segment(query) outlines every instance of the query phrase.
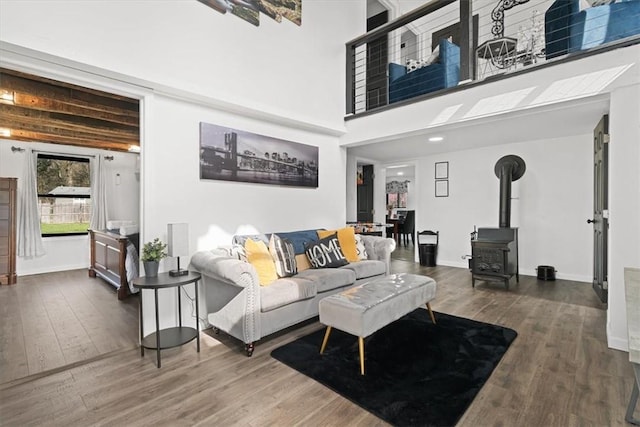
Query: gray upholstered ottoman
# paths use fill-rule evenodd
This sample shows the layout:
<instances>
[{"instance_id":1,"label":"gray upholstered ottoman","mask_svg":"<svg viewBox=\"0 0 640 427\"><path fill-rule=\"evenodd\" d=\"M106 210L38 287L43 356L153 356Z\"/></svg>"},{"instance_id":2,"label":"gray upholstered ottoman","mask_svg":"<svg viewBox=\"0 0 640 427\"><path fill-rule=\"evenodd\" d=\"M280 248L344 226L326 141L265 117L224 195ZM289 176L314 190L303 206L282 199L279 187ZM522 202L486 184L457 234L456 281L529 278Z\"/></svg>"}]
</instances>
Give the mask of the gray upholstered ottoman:
<instances>
[{"instance_id":1,"label":"gray upholstered ottoman","mask_svg":"<svg viewBox=\"0 0 640 427\"><path fill-rule=\"evenodd\" d=\"M404 273L390 275L349 289L322 299L319 303L319 321L327 326L320 353L324 352L332 327L359 337L360 371L364 376L364 338L385 326L409 313L425 303L432 320L436 324L429 302L435 297L436 289L436 283L431 277Z\"/></svg>"}]
</instances>

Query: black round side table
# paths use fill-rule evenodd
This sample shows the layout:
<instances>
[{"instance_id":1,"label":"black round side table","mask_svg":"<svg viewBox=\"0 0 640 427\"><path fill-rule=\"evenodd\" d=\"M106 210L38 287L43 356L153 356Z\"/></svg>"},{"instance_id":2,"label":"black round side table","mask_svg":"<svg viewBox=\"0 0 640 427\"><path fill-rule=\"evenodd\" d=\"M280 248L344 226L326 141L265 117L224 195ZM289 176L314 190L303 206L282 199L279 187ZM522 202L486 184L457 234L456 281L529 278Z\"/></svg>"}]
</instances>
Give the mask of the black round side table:
<instances>
[{"instance_id":1,"label":"black round side table","mask_svg":"<svg viewBox=\"0 0 640 427\"><path fill-rule=\"evenodd\" d=\"M195 339L197 340L197 352L200 352L199 323L198 283L201 278L200 273L189 271L188 275L178 276L172 276L168 273L161 273L156 277L138 277L131 282L133 286L141 290L153 290L155 299L155 317L156 329L154 333L144 336L142 294L139 299L140 333L140 340L141 356L144 356L144 349L155 349L157 353L157 367L161 368L161 358L160 353L161 349L166 349L179 346L187 343ZM178 326L162 329L159 326L158 289L173 288L177 288L178 314ZM181 287L193 283L194 283L195 291L196 328L182 326L181 305Z\"/></svg>"}]
</instances>

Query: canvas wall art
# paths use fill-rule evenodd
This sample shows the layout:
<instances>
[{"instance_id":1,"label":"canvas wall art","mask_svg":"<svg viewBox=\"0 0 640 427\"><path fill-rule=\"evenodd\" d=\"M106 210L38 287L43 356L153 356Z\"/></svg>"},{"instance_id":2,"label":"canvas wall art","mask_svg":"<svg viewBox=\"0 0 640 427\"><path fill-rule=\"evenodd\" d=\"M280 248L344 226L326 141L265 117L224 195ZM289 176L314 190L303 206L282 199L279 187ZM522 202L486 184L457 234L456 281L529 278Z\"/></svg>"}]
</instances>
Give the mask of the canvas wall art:
<instances>
[{"instance_id":1,"label":"canvas wall art","mask_svg":"<svg viewBox=\"0 0 640 427\"><path fill-rule=\"evenodd\" d=\"M283 17L300 26L302 15L302 0L196 0L223 14L228 11L246 21L254 25L259 26L260 12L281 23Z\"/></svg>"},{"instance_id":2,"label":"canvas wall art","mask_svg":"<svg viewBox=\"0 0 640 427\"><path fill-rule=\"evenodd\" d=\"M213 124L200 122L200 178L205 179L317 188L318 184L318 147L266 136Z\"/></svg>"}]
</instances>

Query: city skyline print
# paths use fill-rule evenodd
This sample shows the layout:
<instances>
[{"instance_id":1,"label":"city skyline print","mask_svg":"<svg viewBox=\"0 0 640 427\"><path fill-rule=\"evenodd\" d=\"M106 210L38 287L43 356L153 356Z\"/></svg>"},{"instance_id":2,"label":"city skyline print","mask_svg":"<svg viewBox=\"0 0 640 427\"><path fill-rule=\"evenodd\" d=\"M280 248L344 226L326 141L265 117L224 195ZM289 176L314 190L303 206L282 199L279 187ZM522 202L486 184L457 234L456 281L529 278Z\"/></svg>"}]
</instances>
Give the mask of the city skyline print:
<instances>
[{"instance_id":1,"label":"city skyline print","mask_svg":"<svg viewBox=\"0 0 640 427\"><path fill-rule=\"evenodd\" d=\"M219 180L289 186L318 188L318 147L266 136L227 127L201 122L200 127L200 179Z\"/></svg>"}]
</instances>

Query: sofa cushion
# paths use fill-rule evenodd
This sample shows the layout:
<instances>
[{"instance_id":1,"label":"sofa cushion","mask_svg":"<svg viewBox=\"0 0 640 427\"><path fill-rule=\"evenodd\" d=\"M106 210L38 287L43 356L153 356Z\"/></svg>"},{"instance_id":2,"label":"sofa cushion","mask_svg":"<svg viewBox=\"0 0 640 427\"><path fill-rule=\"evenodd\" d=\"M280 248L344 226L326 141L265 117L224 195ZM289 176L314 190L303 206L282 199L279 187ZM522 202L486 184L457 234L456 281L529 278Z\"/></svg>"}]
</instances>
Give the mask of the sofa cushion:
<instances>
[{"instance_id":1,"label":"sofa cushion","mask_svg":"<svg viewBox=\"0 0 640 427\"><path fill-rule=\"evenodd\" d=\"M314 282L318 293L323 292L353 284L356 279L355 271L341 268L333 268L331 269L311 269L301 272L294 277L299 278L303 278Z\"/></svg>"},{"instance_id":2,"label":"sofa cushion","mask_svg":"<svg viewBox=\"0 0 640 427\"><path fill-rule=\"evenodd\" d=\"M269 244L269 251L272 256L273 257L278 277L290 277L297 273L297 266L294 249L292 243L286 239L282 239L276 234L272 234Z\"/></svg>"},{"instance_id":3,"label":"sofa cushion","mask_svg":"<svg viewBox=\"0 0 640 427\"><path fill-rule=\"evenodd\" d=\"M356 279L361 279L370 277L378 275L384 275L386 272L386 266L383 261L373 260L364 260L357 263L351 263L340 268L343 269L348 269L354 271L356 275Z\"/></svg>"},{"instance_id":4,"label":"sofa cushion","mask_svg":"<svg viewBox=\"0 0 640 427\"><path fill-rule=\"evenodd\" d=\"M441 39L439 43L439 62L423 67L411 73L406 73L406 67L397 64L389 63L389 104L438 90L455 86L459 83L460 73L460 48L446 39Z\"/></svg>"},{"instance_id":5,"label":"sofa cushion","mask_svg":"<svg viewBox=\"0 0 640 427\"><path fill-rule=\"evenodd\" d=\"M279 232L275 233L283 239L287 239L293 244L294 250L296 255L305 253L305 244L318 240L317 230L302 230L304 231L284 232Z\"/></svg>"},{"instance_id":6,"label":"sofa cushion","mask_svg":"<svg viewBox=\"0 0 640 427\"><path fill-rule=\"evenodd\" d=\"M267 287L260 287L261 311L266 312L302 300L313 298L317 292L316 282L295 276L297 277L293 277L281 278L273 282Z\"/></svg>"},{"instance_id":7,"label":"sofa cushion","mask_svg":"<svg viewBox=\"0 0 640 427\"><path fill-rule=\"evenodd\" d=\"M336 233L314 242L305 244L305 251L313 268L336 268L347 264L348 262L343 254Z\"/></svg>"},{"instance_id":8,"label":"sofa cushion","mask_svg":"<svg viewBox=\"0 0 640 427\"><path fill-rule=\"evenodd\" d=\"M347 227L335 230L318 230L317 234L320 239L322 239L336 233L342 253L348 262L356 262L360 260L358 256L355 237L355 231L354 227Z\"/></svg>"},{"instance_id":9,"label":"sofa cushion","mask_svg":"<svg viewBox=\"0 0 640 427\"><path fill-rule=\"evenodd\" d=\"M245 242L245 250L248 262L255 268L261 286L267 286L269 285L278 278L274 262L272 257L265 243L261 240L255 241L249 237Z\"/></svg>"}]
</instances>

